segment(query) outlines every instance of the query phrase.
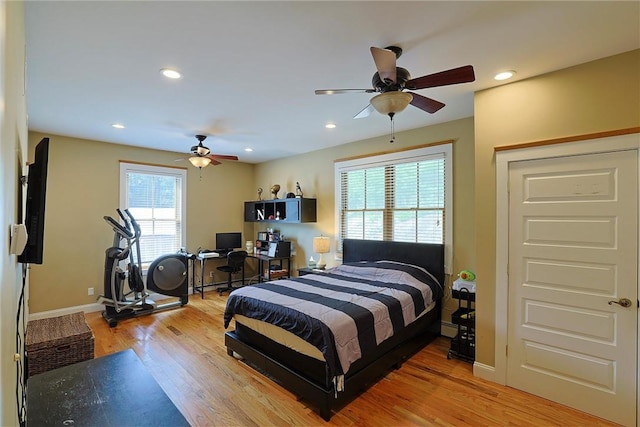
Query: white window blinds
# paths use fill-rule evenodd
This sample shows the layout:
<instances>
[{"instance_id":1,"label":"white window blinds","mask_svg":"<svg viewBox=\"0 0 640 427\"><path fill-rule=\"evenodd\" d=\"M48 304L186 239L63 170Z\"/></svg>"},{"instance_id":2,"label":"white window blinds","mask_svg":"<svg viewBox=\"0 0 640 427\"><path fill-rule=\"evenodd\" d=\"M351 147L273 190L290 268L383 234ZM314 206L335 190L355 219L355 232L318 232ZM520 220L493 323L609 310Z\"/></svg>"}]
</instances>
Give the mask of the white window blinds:
<instances>
[{"instance_id":1,"label":"white window blinds","mask_svg":"<svg viewBox=\"0 0 640 427\"><path fill-rule=\"evenodd\" d=\"M450 178L451 174L451 143L441 145L341 162L336 162L336 180L337 232L339 249L343 239L391 240L396 241L426 243L445 243L452 241L450 219L447 214L451 204Z\"/></svg>"},{"instance_id":2,"label":"white window blinds","mask_svg":"<svg viewBox=\"0 0 640 427\"><path fill-rule=\"evenodd\" d=\"M142 263L148 264L161 255L176 252L181 248L185 247L185 237L184 232L186 171L180 169L166 168L153 166L121 163L121 205L129 210L139 224L142 232L140 243Z\"/></svg>"}]
</instances>

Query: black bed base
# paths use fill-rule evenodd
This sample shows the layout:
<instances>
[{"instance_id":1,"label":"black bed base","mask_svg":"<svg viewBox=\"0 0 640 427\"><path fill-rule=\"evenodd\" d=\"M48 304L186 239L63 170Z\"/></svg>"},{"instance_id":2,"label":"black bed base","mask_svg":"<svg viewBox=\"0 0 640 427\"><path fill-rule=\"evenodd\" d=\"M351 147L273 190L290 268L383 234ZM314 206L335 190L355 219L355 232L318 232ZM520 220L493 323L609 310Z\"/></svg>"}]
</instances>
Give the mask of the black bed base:
<instances>
[{"instance_id":1,"label":"black bed base","mask_svg":"<svg viewBox=\"0 0 640 427\"><path fill-rule=\"evenodd\" d=\"M389 346L366 363L355 363L345 377L344 391L336 393L330 380L321 378L327 370L317 368L319 361L294 352L270 340L237 325L237 330L225 333L225 344L229 355L236 353L257 370L268 376L298 397L311 404L325 421L329 421L332 409L340 408L356 397L393 369L399 369L404 361L408 359L440 334L440 306L419 320L412 333L402 342ZM307 366L316 372L315 379L313 374L292 369L290 366ZM297 363L290 363L291 358L295 358ZM301 362L305 358L309 360Z\"/></svg>"}]
</instances>

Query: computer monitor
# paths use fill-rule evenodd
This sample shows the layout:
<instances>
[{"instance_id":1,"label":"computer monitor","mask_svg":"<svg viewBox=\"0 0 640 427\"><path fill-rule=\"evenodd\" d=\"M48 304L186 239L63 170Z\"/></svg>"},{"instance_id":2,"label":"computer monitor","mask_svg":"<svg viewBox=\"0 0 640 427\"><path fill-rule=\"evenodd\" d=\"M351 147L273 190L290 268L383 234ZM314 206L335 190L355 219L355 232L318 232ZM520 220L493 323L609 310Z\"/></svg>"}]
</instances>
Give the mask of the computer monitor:
<instances>
[{"instance_id":1,"label":"computer monitor","mask_svg":"<svg viewBox=\"0 0 640 427\"><path fill-rule=\"evenodd\" d=\"M243 247L242 246L242 239L241 232L226 232L224 233L216 233L216 250L223 251L229 251Z\"/></svg>"}]
</instances>

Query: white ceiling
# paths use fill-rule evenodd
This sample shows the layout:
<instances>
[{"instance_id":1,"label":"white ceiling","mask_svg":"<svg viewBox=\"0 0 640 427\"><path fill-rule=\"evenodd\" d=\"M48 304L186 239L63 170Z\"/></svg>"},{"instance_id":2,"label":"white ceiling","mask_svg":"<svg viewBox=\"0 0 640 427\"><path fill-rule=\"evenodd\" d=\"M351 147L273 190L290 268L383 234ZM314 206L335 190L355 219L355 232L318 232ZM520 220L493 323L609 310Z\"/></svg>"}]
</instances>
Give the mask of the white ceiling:
<instances>
[{"instance_id":1,"label":"white ceiling","mask_svg":"<svg viewBox=\"0 0 640 427\"><path fill-rule=\"evenodd\" d=\"M375 66L368 48L397 45L405 49L397 65L409 69L413 78L469 64L475 66L476 82L416 91L445 103L446 107L432 115L411 106L395 117L395 132L473 116L473 92L501 84L492 79L496 71L514 69L518 80L640 48L640 2L580 1L557 2L529 1L500 2L296 1L291 2L203 1L25 1L27 48L27 107L30 130L75 137L187 153L199 132L211 136L204 142L214 153L238 155L243 162L256 163L390 133L389 118L375 112L365 119L351 119L368 104L371 94L314 95L314 89L370 88ZM183 72L183 79L168 82L158 71L168 66ZM119 122L127 127L119 131L110 125ZM338 126L332 130L323 128L328 121Z\"/></svg>"}]
</instances>

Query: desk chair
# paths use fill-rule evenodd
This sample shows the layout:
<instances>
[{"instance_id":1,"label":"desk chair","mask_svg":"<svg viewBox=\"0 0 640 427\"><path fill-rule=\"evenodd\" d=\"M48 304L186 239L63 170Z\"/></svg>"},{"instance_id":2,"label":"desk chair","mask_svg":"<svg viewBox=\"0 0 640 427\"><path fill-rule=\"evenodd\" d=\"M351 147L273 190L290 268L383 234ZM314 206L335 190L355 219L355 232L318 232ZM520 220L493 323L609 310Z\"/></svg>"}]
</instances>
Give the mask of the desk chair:
<instances>
[{"instance_id":1,"label":"desk chair","mask_svg":"<svg viewBox=\"0 0 640 427\"><path fill-rule=\"evenodd\" d=\"M245 261L248 255L246 251L242 250L238 251L232 251L227 254L227 265L218 266L217 270L228 273L227 288L218 288L219 295L227 291L231 292L235 289L232 285L232 275L237 272L242 271L242 284L244 287L244 267Z\"/></svg>"}]
</instances>

